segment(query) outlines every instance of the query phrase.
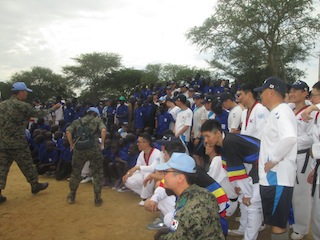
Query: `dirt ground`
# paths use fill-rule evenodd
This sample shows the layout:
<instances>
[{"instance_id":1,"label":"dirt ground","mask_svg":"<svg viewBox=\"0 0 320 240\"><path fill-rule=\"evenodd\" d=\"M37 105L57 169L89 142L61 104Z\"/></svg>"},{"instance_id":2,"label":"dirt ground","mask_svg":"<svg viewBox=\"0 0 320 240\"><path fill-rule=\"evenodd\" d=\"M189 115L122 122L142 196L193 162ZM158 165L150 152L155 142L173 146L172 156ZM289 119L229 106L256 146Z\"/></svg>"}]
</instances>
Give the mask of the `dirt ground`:
<instances>
[{"instance_id":1,"label":"dirt ground","mask_svg":"<svg viewBox=\"0 0 320 240\"><path fill-rule=\"evenodd\" d=\"M146 212L142 207L138 206L140 200L139 196L131 192L119 193L109 188L104 188L102 194L105 203L100 207L95 207L93 199L93 188L91 183L80 184L75 204L71 205L66 203L66 197L68 193L68 181L57 181L53 178L40 176L40 181L48 181L50 184L48 189L36 195L32 195L29 185L15 163L10 170L6 189L2 192L7 198L7 202L0 205L0 240L39 240L87 240L96 239L115 240L122 239L131 240L152 239L155 232L146 229L145 225L152 221L159 214ZM260 233L258 239L267 240L271 234L269 228ZM239 225L232 218L229 222L231 229ZM236 237L227 237L228 240L239 240L242 238ZM309 234L305 239L311 240L313 235Z\"/></svg>"}]
</instances>

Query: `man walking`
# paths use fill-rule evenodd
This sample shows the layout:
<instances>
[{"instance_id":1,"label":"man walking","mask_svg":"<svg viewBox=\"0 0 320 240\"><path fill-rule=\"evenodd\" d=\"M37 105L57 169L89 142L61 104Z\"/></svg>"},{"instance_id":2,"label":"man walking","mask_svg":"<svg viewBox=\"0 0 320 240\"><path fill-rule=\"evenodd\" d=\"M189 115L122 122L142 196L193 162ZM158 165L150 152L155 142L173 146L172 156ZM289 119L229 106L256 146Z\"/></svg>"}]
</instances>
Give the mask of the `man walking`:
<instances>
[{"instance_id":1,"label":"man walking","mask_svg":"<svg viewBox=\"0 0 320 240\"><path fill-rule=\"evenodd\" d=\"M29 104L25 102L29 92L33 91L28 88L24 82L15 82L11 88L12 94L11 98L0 103L0 182L0 203L6 202L6 197L2 196L2 190L5 189L7 177L10 167L14 161L15 161L31 186L31 190L32 194L35 194L42 190L46 189L48 187L48 183L38 183L38 174L35 166L33 162L26 138L25 133L28 121L32 117L41 118L58 109L61 105L60 103L53 106L53 107L46 111L34 108Z\"/></svg>"}]
</instances>

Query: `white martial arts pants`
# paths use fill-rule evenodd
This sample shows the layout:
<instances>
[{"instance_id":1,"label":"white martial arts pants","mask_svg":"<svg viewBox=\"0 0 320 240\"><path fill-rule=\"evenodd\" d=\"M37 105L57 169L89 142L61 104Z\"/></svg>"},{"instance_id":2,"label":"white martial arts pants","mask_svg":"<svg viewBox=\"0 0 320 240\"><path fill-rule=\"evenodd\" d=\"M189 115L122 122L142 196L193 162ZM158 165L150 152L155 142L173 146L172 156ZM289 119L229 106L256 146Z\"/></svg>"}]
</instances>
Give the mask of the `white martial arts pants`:
<instances>
[{"instance_id":1,"label":"white martial arts pants","mask_svg":"<svg viewBox=\"0 0 320 240\"><path fill-rule=\"evenodd\" d=\"M312 160L310 157L305 173L301 173L304 165L305 161L306 154L298 154L297 161L297 180L299 183L296 182L294 186L293 193L292 201L294 216L294 220L295 224L293 226L293 231L298 233L302 235L306 235L309 233L311 214L312 197L311 194L312 185L306 182L309 175L312 170L310 165L311 165Z\"/></svg>"},{"instance_id":2,"label":"white martial arts pants","mask_svg":"<svg viewBox=\"0 0 320 240\"><path fill-rule=\"evenodd\" d=\"M128 178L125 184L125 186L138 194L139 194L142 199L146 199L151 197L153 195L154 187L154 181L150 182L147 183L146 187L143 186L143 183L144 179L151 173L143 173L140 171L136 171L132 176Z\"/></svg>"},{"instance_id":3,"label":"white martial arts pants","mask_svg":"<svg viewBox=\"0 0 320 240\"><path fill-rule=\"evenodd\" d=\"M254 184L253 185L253 196L251 199L251 205L249 206L245 206L242 202L242 197L243 196L239 197L241 215L240 220L239 232L240 231L244 233L244 240L256 240L258 236L260 227L261 227L263 215L262 210L262 204L260 194L260 187L258 183Z\"/></svg>"},{"instance_id":4,"label":"white martial arts pants","mask_svg":"<svg viewBox=\"0 0 320 240\"><path fill-rule=\"evenodd\" d=\"M312 213L312 228L314 240L320 240L320 202L319 189L320 185L318 184L317 183L315 190L314 197L313 195ZM318 171L318 174L320 174L320 168Z\"/></svg>"},{"instance_id":5,"label":"white martial arts pants","mask_svg":"<svg viewBox=\"0 0 320 240\"><path fill-rule=\"evenodd\" d=\"M158 209L160 210L164 217L163 221L166 226L169 227L171 226L171 222L173 217L174 211L175 213L176 196L172 195L173 196L168 196L162 200L161 199L158 203Z\"/></svg>"}]
</instances>

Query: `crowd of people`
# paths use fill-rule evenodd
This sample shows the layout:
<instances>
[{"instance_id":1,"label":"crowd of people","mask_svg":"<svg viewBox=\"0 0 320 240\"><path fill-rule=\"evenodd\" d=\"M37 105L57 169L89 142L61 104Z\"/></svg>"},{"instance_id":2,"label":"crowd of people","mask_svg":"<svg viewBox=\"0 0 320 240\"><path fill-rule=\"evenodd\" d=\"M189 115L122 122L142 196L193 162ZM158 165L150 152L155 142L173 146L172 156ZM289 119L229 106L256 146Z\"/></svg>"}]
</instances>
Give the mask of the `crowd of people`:
<instances>
[{"instance_id":1,"label":"crowd of people","mask_svg":"<svg viewBox=\"0 0 320 240\"><path fill-rule=\"evenodd\" d=\"M38 173L53 176L58 180L69 179L70 192L67 196L67 202L73 205L76 201L76 194L79 184L92 181L94 189L94 203L96 207L102 206L101 187L110 187L119 192L133 191L141 197L139 204L149 211L159 211L159 217L145 226L151 230L158 230L154 239L224 239L226 235L241 236L247 240L256 238L266 225L271 225L271 239L289 239L287 227L288 221L293 230L290 239L301 239L309 233L311 221L314 239L320 239L319 170L320 146L319 141L320 82L313 85L311 93L308 85L301 80L290 85L275 77L269 77L260 88L251 83L240 84L236 81L232 84L225 80L215 83L202 79L198 74L194 79L178 83L171 81L162 85L136 87L130 97L121 96L117 99L106 99L95 104L79 104L76 100L66 101L57 96L56 104L45 110L38 99L33 100L33 107L23 101L31 90L22 82L16 83L12 87L13 97L0 103L0 110L13 114L2 115L0 137L5 140L0 142L0 190L4 190L8 171L14 159L31 185L33 194L48 188L48 183L38 183ZM239 206L240 212L239 229L228 229L227 217L232 216ZM7 199L0 193L0 203Z\"/></svg>"}]
</instances>

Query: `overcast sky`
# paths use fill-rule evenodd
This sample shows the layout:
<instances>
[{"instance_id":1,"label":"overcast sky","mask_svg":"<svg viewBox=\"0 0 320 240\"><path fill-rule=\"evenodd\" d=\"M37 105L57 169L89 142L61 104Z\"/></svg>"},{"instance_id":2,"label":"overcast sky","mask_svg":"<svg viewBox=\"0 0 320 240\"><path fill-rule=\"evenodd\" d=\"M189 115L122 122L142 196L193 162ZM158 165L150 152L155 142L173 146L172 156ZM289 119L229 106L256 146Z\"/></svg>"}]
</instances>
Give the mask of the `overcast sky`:
<instances>
[{"instance_id":1,"label":"overcast sky","mask_svg":"<svg viewBox=\"0 0 320 240\"><path fill-rule=\"evenodd\" d=\"M215 0L94 0L65 0L61 1L45 0L0 0L0 81L7 81L13 73L23 70L29 70L34 66L48 67L57 73L61 73L61 66L75 63L70 59L83 53L100 52L112 52L121 55L123 66L143 69L147 64L168 63L208 68L205 60L207 56L199 54L198 49L185 39L185 34L188 29L202 24L204 20L212 14ZM301 70L306 70L308 75L306 81L312 85L318 78L318 61L317 57L311 57L309 62L301 66Z\"/></svg>"}]
</instances>

